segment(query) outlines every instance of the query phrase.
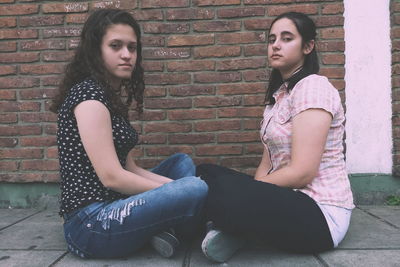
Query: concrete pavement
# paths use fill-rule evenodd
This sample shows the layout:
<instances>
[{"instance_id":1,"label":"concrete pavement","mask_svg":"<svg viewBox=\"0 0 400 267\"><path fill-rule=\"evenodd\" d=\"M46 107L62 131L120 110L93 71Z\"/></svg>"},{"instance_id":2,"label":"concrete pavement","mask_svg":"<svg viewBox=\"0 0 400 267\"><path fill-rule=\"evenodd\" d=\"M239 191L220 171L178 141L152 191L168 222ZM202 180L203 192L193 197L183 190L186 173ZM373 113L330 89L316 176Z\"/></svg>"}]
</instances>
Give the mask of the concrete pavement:
<instances>
[{"instance_id":1,"label":"concrete pavement","mask_svg":"<svg viewBox=\"0 0 400 267\"><path fill-rule=\"evenodd\" d=\"M171 259L162 258L149 247L128 258L108 260L84 260L77 258L66 251L66 246L62 233L62 220L58 215L58 209L55 205L47 208L27 209L0 209L0 266L58 266L155 266L159 267L174 266L298 266L366 266L400 266L400 206L358 206L354 211L348 235L337 250L314 255L301 255L286 253L265 247L248 247L238 252L229 262L221 264L212 263L203 256L200 249L200 240L195 241L191 245L181 248L176 256Z\"/></svg>"}]
</instances>

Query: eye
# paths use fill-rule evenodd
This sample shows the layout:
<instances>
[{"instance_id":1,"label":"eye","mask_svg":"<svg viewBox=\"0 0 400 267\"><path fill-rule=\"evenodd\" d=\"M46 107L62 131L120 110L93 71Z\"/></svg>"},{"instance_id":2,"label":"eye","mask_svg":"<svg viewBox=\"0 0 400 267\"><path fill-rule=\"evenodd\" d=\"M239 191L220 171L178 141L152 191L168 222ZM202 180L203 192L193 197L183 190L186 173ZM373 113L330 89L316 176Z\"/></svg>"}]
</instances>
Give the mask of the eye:
<instances>
[{"instance_id":1,"label":"eye","mask_svg":"<svg viewBox=\"0 0 400 267\"><path fill-rule=\"evenodd\" d=\"M269 38L268 40L268 44L273 44L274 43L276 39L274 38Z\"/></svg>"},{"instance_id":2,"label":"eye","mask_svg":"<svg viewBox=\"0 0 400 267\"><path fill-rule=\"evenodd\" d=\"M284 37L281 39L285 42L288 42L292 40L292 38L290 37Z\"/></svg>"},{"instance_id":3,"label":"eye","mask_svg":"<svg viewBox=\"0 0 400 267\"><path fill-rule=\"evenodd\" d=\"M128 50L132 53L136 51L137 47L137 45L135 44L129 44L127 48L128 48Z\"/></svg>"},{"instance_id":4,"label":"eye","mask_svg":"<svg viewBox=\"0 0 400 267\"><path fill-rule=\"evenodd\" d=\"M113 50L117 50L121 48L121 44L118 42L113 42L109 45Z\"/></svg>"}]
</instances>

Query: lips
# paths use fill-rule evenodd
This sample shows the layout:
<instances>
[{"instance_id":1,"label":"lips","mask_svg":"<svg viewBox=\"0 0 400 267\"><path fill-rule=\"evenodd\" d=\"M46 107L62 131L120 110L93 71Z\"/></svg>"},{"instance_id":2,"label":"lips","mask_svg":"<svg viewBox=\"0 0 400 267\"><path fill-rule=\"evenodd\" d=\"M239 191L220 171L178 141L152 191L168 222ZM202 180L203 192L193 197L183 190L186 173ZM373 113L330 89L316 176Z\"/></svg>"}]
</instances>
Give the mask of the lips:
<instances>
[{"instance_id":1,"label":"lips","mask_svg":"<svg viewBox=\"0 0 400 267\"><path fill-rule=\"evenodd\" d=\"M271 55L272 60L273 59L277 59L282 57L282 56L278 54L275 54Z\"/></svg>"}]
</instances>

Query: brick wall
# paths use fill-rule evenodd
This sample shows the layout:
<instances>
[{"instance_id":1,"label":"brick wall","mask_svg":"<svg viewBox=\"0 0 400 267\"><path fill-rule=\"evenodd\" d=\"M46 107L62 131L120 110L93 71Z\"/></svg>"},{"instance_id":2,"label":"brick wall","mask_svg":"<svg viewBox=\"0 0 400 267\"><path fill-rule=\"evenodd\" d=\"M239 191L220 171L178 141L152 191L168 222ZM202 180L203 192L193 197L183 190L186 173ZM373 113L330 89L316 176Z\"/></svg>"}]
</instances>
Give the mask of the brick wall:
<instances>
[{"instance_id":1,"label":"brick wall","mask_svg":"<svg viewBox=\"0 0 400 267\"><path fill-rule=\"evenodd\" d=\"M48 111L49 104L64 68L78 42L80 31L88 12L94 8L117 7L129 10L141 24L143 35L146 88L145 111L141 122L132 114L132 124L142 135L142 144L136 150L137 162L144 167L151 167L172 153L181 152L190 154L197 163L208 162L229 166L252 174L259 162L263 148L259 140L258 130L263 108L263 102L268 74L266 56L266 31L273 18L280 13L291 10L304 12L313 17L319 28L319 41L317 45L320 52L321 73L329 77L344 97L344 58L343 1L285 0L175 0L67 1L0 0L0 181L9 182L58 181L58 166L55 136L56 128L56 116Z\"/></svg>"},{"instance_id":2,"label":"brick wall","mask_svg":"<svg viewBox=\"0 0 400 267\"><path fill-rule=\"evenodd\" d=\"M392 0L390 8L391 8L391 28L392 50L392 113L392 125L393 129L392 133L393 137L393 175L400 176L400 26L400 1Z\"/></svg>"}]
</instances>

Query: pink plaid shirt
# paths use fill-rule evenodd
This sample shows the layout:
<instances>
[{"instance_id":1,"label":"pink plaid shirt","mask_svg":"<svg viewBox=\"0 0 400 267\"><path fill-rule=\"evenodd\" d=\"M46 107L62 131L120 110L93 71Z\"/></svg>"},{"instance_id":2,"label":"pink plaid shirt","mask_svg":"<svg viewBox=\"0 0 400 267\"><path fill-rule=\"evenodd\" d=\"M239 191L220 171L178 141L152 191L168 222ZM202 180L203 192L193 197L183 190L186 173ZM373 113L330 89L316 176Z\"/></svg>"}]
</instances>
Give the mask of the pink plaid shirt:
<instances>
[{"instance_id":1,"label":"pink plaid shirt","mask_svg":"<svg viewBox=\"0 0 400 267\"><path fill-rule=\"evenodd\" d=\"M324 109L332 115L333 119L328 133L327 140L317 175L312 182L303 188L295 189L299 190L308 195L320 204L327 204L350 209L354 208L353 199L347 172L346 172L343 149L344 122L345 118L344 113L339 94L326 77L315 75L310 75L298 82L288 94L285 83L280 87L274 95L276 102L273 106L267 105L264 113L260 131L261 139L267 150L269 151L272 168L268 171L270 173L283 167L289 163L291 156L291 138L292 118L301 112L307 109L314 108Z\"/></svg>"}]
</instances>

